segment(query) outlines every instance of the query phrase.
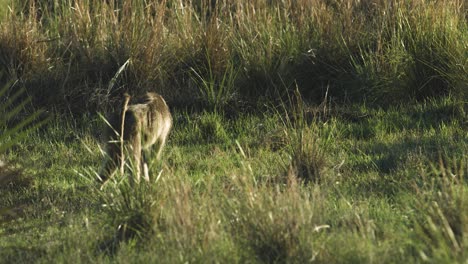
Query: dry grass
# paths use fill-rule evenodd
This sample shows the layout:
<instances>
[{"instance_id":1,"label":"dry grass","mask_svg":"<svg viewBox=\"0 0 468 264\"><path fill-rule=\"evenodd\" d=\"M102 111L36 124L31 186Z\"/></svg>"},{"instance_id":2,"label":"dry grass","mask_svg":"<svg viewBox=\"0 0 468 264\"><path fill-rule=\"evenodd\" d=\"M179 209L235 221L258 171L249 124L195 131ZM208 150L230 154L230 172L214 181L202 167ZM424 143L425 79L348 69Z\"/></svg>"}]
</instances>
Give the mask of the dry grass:
<instances>
[{"instance_id":1,"label":"dry grass","mask_svg":"<svg viewBox=\"0 0 468 264\"><path fill-rule=\"evenodd\" d=\"M298 86L307 99L322 100L325 87L330 87L330 95L336 98L362 100L362 98L402 100L406 97L419 98L450 93L463 94L466 87L466 36L467 24L464 16L466 9L464 1L327 1L229 1L218 1L215 6L209 1L112 1L108 3L90 0L80 0L49 4L41 1L13 2L7 19L0 29L0 67L11 77L20 77L37 102L66 108L70 104L72 111L80 112L80 106L102 108L113 103L112 99L130 89L133 95L153 88L177 104L195 104L200 97L208 103L217 97L230 103L264 95L279 88ZM107 84L119 67L130 58L133 62L122 76L115 88L107 90ZM210 84L208 94L200 81ZM195 69L198 78L192 78Z\"/></svg>"}]
</instances>

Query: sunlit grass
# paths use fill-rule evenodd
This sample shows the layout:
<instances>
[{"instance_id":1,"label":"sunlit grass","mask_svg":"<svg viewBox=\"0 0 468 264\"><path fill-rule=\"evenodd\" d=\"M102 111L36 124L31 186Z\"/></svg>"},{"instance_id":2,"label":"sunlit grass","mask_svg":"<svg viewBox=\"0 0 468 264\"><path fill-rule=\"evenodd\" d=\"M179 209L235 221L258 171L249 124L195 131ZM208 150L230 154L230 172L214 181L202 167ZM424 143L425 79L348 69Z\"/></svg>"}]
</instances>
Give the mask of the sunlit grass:
<instances>
[{"instance_id":1,"label":"sunlit grass","mask_svg":"<svg viewBox=\"0 0 468 264\"><path fill-rule=\"evenodd\" d=\"M147 262L226 262L231 263L260 262L361 262L430 261L463 262L466 250L466 162L467 140L465 130L466 109L453 100L432 100L422 104L385 110L359 106L330 110L326 119L296 120L294 126L284 120L290 115L281 109L258 115L247 115L227 121L218 113L191 114L175 112L174 116L183 120L175 129L163 154L163 162L154 164L150 169L151 180L135 186L130 182L131 172L115 177L101 191L93 178L101 162L94 130L104 125L90 118L63 126L63 119L58 119L7 154L6 158L13 164L22 164L33 184L2 189L1 204L21 208L1 226L0 257L11 262L34 260L42 262L73 257L84 262L142 261ZM320 164L319 178L306 180L308 167L314 167L317 150L323 151L325 162ZM292 173L288 168L299 158L306 174ZM306 144L313 144L314 148L300 147L295 137L301 130ZM306 113L309 106L305 103L301 109ZM373 131L364 136L363 131Z\"/></svg>"}]
</instances>

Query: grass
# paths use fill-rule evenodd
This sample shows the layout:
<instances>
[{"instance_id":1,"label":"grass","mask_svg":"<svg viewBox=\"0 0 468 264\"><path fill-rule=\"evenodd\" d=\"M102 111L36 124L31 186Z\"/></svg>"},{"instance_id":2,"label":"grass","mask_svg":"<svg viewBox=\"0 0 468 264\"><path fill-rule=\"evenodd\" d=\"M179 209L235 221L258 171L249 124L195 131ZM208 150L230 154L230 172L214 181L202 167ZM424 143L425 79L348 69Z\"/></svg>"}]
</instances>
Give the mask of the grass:
<instances>
[{"instance_id":1,"label":"grass","mask_svg":"<svg viewBox=\"0 0 468 264\"><path fill-rule=\"evenodd\" d=\"M0 0L0 80L0 138L0 263L82 263L184 263L188 262L241 263L408 263L465 263L468 258L468 185L467 31L466 2L456 0L318 1L215 1L98 1L94 0L34 1ZM130 185L131 172L117 176L101 190L94 180L103 160L100 145L104 123L95 113L118 109L123 92L137 95L149 90L161 93L170 105L175 124L161 162L150 162L150 182ZM51 116L45 127L35 120L43 116L38 109Z\"/></svg>"},{"instance_id":2,"label":"grass","mask_svg":"<svg viewBox=\"0 0 468 264\"><path fill-rule=\"evenodd\" d=\"M388 2L310 1L219 1L213 6L212 1L202 0L182 2L173 0L157 1L112 1L108 3L91 0L57 1L12 1L3 12L4 16L0 32L0 70L7 73L6 79L20 78L37 105L77 113L112 108L116 99L124 93L139 94L147 90L159 91L174 106L195 107L200 104L205 107L228 109L233 107L257 106L258 99L284 96L284 87L293 90L297 87L307 101L320 103L326 93L337 102L361 102L390 105L446 95L466 98L468 25L465 15L466 5L463 1L413 1L393 0ZM131 62L112 88L107 85L117 71L129 58Z\"/></svg>"},{"instance_id":3,"label":"grass","mask_svg":"<svg viewBox=\"0 0 468 264\"><path fill-rule=\"evenodd\" d=\"M2 217L0 248L2 263L34 262L65 262L71 258L79 262L229 262L321 262L392 263L396 261L462 263L467 259L467 161L466 106L451 98L441 100L429 100L416 105L387 109L356 106L330 108L326 118L303 122L299 125L291 125L282 111L272 111L254 115L246 114L234 119L226 119L223 115L210 112L195 114L175 111L174 115L177 122L164 155L163 163L150 168L151 182L132 187L125 177L119 176L101 192L92 179L101 162L96 131L103 123L89 116L76 121L58 118L7 153L7 160L16 165L30 181L27 185L12 184L2 186L1 205L15 209L13 214ZM299 161L305 169L320 168L320 181L311 181L292 169ZM303 105L303 114L311 111L311 106Z\"/></svg>"}]
</instances>

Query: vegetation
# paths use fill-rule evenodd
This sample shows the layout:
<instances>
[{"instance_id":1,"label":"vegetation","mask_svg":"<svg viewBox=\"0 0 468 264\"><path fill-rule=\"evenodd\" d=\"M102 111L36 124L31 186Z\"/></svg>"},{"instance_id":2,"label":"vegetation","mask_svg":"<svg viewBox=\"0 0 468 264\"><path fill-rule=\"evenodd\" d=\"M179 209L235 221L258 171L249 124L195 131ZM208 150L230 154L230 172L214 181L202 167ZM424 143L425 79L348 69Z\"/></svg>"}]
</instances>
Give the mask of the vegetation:
<instances>
[{"instance_id":1,"label":"vegetation","mask_svg":"<svg viewBox=\"0 0 468 264\"><path fill-rule=\"evenodd\" d=\"M0 263L60 263L64 262L131 263L175 263L198 262L247 263L343 263L390 263L399 262L464 263L468 258L468 110L467 98L468 28L465 2L428 0L404 1L291 1L194 1L96 1L92 0L56 1L0 1L0 40L0 67L3 83L18 79L14 86L6 84L0 93L0 200ZM157 91L167 98L174 117L174 127L161 161L150 164L150 183L130 184L131 173L116 176L101 191L95 179L103 159L100 149L104 123L96 112L105 112L119 106L119 96L125 92L137 94L147 90ZM46 126L18 134L15 125L30 127L37 116L36 108L46 108L51 117ZM34 104L16 102L14 96L30 95Z\"/></svg>"},{"instance_id":2,"label":"vegetation","mask_svg":"<svg viewBox=\"0 0 468 264\"><path fill-rule=\"evenodd\" d=\"M175 112L177 122L161 164L155 164L150 168L151 182L132 187L125 176L117 177L101 192L95 182L96 173L102 160L95 132L102 122L87 116L75 124L62 118L51 122L47 128L35 133L7 154L8 161L21 164L30 185L12 184L2 186L1 204L15 209L15 215L2 218L0 259L4 262L66 262L71 258L79 262L164 262L328 262L412 262L463 263L467 258L468 207L467 162L468 141L466 109L449 98L406 107L387 110L357 107L348 112L338 111L329 117L296 127L286 122L283 114L273 112L260 115L244 115L234 120L227 120L221 115L207 112L197 115Z\"/></svg>"},{"instance_id":3,"label":"vegetation","mask_svg":"<svg viewBox=\"0 0 468 264\"><path fill-rule=\"evenodd\" d=\"M197 106L201 104L206 107L258 105L258 97L274 98L298 87L305 99L319 104L326 94L338 102L361 101L382 104L392 104L441 95L466 96L467 87L468 27L465 1L419 0L366 1L324 0L315 1L269 0L241 1L209 0L177 1L173 0L149 1L114 0L110 1L84 0L48 1L29 0L10 3L10 8L1 10L6 18L0 29L0 69L8 73L11 80L20 77L37 104L78 112L102 110L114 104L114 99L125 92L136 94L148 89L160 91L173 106ZM108 83L117 71L129 58L132 63L122 75L119 84L108 88Z\"/></svg>"}]
</instances>

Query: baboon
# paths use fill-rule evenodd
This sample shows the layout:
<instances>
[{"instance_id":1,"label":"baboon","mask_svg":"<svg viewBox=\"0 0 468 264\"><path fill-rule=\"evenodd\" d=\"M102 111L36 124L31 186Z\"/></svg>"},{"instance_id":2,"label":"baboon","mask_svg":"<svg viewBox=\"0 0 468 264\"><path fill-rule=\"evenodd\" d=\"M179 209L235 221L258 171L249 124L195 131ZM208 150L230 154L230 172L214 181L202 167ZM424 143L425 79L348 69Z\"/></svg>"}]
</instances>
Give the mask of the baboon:
<instances>
[{"instance_id":1,"label":"baboon","mask_svg":"<svg viewBox=\"0 0 468 264\"><path fill-rule=\"evenodd\" d=\"M159 161L164 146L172 126L172 117L165 101L159 94L152 92L148 92L145 96L129 105L130 96L125 95L125 101L124 105L119 113L111 115L108 120L108 125L105 134L107 156L99 177L99 182L104 183L115 174L118 167L120 167L122 174L127 160L133 165L135 176L135 181L139 183L142 167L145 174L145 178L148 182L147 167L145 157L152 148L155 144L156 157ZM134 160L125 159L126 154Z\"/></svg>"}]
</instances>

